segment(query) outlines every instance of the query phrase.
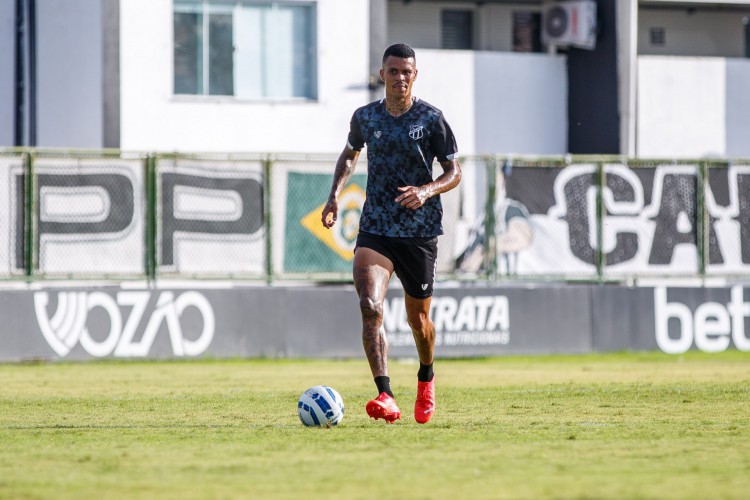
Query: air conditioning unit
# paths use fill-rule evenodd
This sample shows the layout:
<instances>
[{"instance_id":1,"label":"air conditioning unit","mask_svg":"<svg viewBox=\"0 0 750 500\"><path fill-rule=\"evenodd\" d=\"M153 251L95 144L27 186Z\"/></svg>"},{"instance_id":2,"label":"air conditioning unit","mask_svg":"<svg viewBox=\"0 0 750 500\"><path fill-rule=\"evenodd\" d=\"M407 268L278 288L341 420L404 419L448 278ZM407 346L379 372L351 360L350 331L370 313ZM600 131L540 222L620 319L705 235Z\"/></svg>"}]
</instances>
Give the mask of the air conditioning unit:
<instances>
[{"instance_id":1,"label":"air conditioning unit","mask_svg":"<svg viewBox=\"0 0 750 500\"><path fill-rule=\"evenodd\" d=\"M542 20L542 42L549 46L571 46L588 49L594 49L596 42L596 2L592 0L571 0L544 4Z\"/></svg>"}]
</instances>

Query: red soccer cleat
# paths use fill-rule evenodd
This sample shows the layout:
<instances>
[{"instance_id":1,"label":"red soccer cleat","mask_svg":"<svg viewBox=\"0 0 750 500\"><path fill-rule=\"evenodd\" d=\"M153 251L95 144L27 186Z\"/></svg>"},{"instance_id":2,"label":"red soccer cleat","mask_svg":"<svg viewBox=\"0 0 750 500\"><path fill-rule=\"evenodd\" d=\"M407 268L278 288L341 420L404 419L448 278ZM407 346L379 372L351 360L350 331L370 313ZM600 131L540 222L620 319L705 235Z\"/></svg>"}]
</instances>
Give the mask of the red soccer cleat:
<instances>
[{"instance_id":1,"label":"red soccer cleat","mask_svg":"<svg viewBox=\"0 0 750 500\"><path fill-rule=\"evenodd\" d=\"M428 382L418 382L417 396L414 409L414 417L417 422L421 424L428 423L434 413L435 407L435 389L434 378Z\"/></svg>"},{"instance_id":2,"label":"red soccer cleat","mask_svg":"<svg viewBox=\"0 0 750 500\"><path fill-rule=\"evenodd\" d=\"M386 392L382 392L377 398L367 402L366 409L368 415L376 420L380 418L384 419L386 422L391 423L401 418L401 413L393 397L389 396Z\"/></svg>"}]
</instances>

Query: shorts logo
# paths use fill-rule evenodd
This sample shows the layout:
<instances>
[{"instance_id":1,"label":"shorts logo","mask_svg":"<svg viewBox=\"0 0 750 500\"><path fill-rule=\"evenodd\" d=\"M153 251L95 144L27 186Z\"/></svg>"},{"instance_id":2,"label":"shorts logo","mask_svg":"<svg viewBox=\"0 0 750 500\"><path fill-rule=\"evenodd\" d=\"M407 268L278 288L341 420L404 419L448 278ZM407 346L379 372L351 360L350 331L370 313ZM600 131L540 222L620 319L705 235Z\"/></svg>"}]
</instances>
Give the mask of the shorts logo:
<instances>
[{"instance_id":1,"label":"shorts logo","mask_svg":"<svg viewBox=\"0 0 750 500\"><path fill-rule=\"evenodd\" d=\"M428 288L428 284L422 284L421 286L422 290L426 290Z\"/></svg>"},{"instance_id":2,"label":"shorts logo","mask_svg":"<svg viewBox=\"0 0 750 500\"><path fill-rule=\"evenodd\" d=\"M375 131L374 134L375 138L380 138L382 134L383 133L379 130L377 131Z\"/></svg>"},{"instance_id":3,"label":"shorts logo","mask_svg":"<svg viewBox=\"0 0 750 500\"><path fill-rule=\"evenodd\" d=\"M418 140L422 138L424 134L422 125L411 125L410 128L409 134L410 138L415 139L413 140Z\"/></svg>"}]
</instances>

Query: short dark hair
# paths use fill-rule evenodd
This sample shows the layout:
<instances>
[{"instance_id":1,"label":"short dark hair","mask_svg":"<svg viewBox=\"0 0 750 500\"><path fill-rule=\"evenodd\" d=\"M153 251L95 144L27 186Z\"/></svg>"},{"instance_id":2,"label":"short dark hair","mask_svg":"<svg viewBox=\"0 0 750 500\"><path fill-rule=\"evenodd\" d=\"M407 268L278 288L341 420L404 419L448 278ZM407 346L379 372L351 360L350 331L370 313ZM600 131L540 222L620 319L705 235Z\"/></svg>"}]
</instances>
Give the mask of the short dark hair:
<instances>
[{"instance_id":1,"label":"short dark hair","mask_svg":"<svg viewBox=\"0 0 750 500\"><path fill-rule=\"evenodd\" d=\"M400 43L389 46L384 53L382 62L384 63L389 56L393 56L405 59L410 58L414 58L416 61L415 52L409 45Z\"/></svg>"}]
</instances>

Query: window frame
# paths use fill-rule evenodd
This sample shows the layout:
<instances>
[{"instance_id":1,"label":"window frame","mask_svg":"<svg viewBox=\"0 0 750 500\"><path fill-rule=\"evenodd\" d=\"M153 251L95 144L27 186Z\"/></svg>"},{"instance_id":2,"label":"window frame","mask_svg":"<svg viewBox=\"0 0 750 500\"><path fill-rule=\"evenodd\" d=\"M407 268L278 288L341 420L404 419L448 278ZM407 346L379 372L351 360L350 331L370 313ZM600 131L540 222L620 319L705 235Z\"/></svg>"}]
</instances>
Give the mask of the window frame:
<instances>
[{"instance_id":1,"label":"window frame","mask_svg":"<svg viewBox=\"0 0 750 500\"><path fill-rule=\"evenodd\" d=\"M225 102L289 103L315 103L319 101L318 28L318 0L172 0L171 33L171 87L170 91L173 101ZM235 12L244 5L267 6L271 7L284 6L309 6L310 17L309 21L310 35L312 42L313 54L309 77L312 81L309 96L263 97L237 97L235 87L232 95L208 94L210 77L209 60L210 56L209 47L210 36L208 32L209 18L210 13L232 13L232 27L236 30L235 19ZM201 43L201 93L175 93L175 44L174 19L176 13L195 13L201 15L202 30ZM234 51L232 57L233 72L237 70Z\"/></svg>"}]
</instances>

